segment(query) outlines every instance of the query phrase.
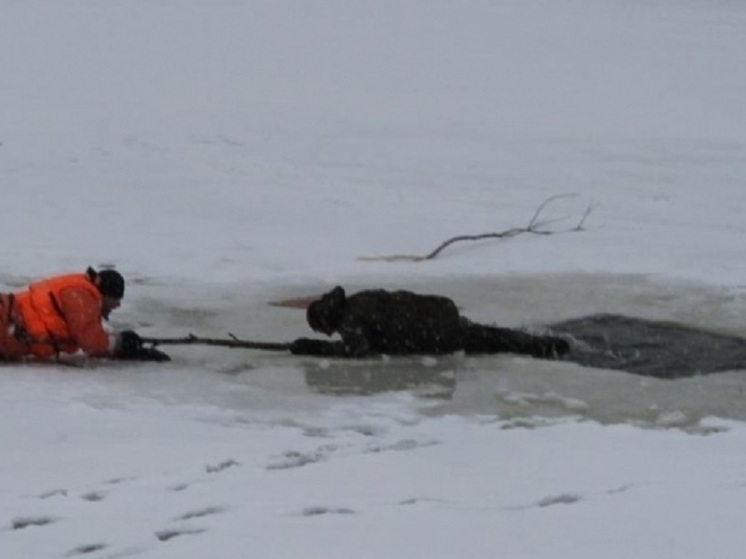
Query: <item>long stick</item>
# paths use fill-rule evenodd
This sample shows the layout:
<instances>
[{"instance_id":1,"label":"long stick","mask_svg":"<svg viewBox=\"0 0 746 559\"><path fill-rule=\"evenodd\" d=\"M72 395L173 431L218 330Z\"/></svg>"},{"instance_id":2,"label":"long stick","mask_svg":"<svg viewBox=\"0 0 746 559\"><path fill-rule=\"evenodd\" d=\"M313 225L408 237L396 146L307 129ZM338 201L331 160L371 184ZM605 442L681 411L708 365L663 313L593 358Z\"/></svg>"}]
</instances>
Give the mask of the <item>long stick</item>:
<instances>
[{"instance_id":1,"label":"long stick","mask_svg":"<svg viewBox=\"0 0 746 559\"><path fill-rule=\"evenodd\" d=\"M154 346L163 345L199 345L216 346L274 351L281 351L288 350L291 344L287 343L261 342L237 339L230 333L231 339L203 338L190 334L188 336L177 338L165 338L143 337L141 342L151 344Z\"/></svg>"}]
</instances>

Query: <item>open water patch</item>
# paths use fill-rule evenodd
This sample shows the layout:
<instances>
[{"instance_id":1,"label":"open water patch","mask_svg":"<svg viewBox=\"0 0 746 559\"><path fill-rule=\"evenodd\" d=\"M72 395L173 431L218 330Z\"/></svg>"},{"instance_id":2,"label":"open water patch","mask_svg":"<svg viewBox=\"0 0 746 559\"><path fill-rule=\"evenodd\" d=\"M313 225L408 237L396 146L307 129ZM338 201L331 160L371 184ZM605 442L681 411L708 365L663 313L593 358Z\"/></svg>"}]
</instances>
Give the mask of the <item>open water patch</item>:
<instances>
[{"instance_id":1,"label":"open water patch","mask_svg":"<svg viewBox=\"0 0 746 559\"><path fill-rule=\"evenodd\" d=\"M571 340L572 349L566 359L582 365L598 368L617 370L651 377L673 379L731 371L746 370L746 339L737 336L721 334L674 322L649 320L633 317L611 314L598 314L549 325L550 330Z\"/></svg>"},{"instance_id":2,"label":"open water patch","mask_svg":"<svg viewBox=\"0 0 746 559\"><path fill-rule=\"evenodd\" d=\"M641 276L566 274L525 276L420 278L368 277L339 282L349 292L374 288L403 289L452 297L464 315L477 322L561 334L574 339L573 352L566 361L545 361L510 355L375 358L362 360L301 358L284 353L195 347L167 348L174 358L169 370L189 365L191 372L182 378L208 377L179 389L178 372L170 372L169 400L194 399L241 412L260 410L287 417L340 404L346 408L364 407L372 396L405 393L415 396L413 405L424 414L484 414L515 421L527 418L581 417L605 423L625 422L652 426L697 429L707 417L746 420L746 321L746 289L723 288L665 281ZM120 318L124 325L138 327L153 336L177 336L192 333L210 338L233 334L244 339L279 342L315 335L307 325L303 310L269 305L272 301L323 293L334 284L316 284L263 286L193 286L181 292L171 286L152 284Z\"/></svg>"}]
</instances>

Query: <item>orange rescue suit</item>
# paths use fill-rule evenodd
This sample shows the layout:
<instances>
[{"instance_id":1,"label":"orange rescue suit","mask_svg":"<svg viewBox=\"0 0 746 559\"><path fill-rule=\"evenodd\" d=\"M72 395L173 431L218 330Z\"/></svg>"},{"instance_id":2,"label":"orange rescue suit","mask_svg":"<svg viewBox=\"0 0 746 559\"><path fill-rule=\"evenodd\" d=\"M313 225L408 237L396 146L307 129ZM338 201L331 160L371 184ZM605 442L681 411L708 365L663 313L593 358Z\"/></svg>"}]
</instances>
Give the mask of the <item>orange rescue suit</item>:
<instances>
[{"instance_id":1,"label":"orange rescue suit","mask_svg":"<svg viewBox=\"0 0 746 559\"><path fill-rule=\"evenodd\" d=\"M112 337L102 326L102 297L97 287L86 274L79 273L58 276L30 284L27 289L15 294L16 325L26 338L29 353L38 357L49 357L61 352L74 353L80 349L91 356L105 356L111 353Z\"/></svg>"}]
</instances>

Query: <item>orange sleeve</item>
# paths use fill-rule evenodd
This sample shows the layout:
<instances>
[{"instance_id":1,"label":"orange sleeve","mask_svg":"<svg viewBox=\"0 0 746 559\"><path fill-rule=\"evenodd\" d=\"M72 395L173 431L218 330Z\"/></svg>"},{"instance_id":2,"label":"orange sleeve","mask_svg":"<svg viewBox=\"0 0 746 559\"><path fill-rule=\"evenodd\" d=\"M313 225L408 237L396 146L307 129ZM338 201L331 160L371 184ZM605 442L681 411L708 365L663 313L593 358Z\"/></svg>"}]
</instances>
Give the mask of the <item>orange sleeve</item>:
<instances>
[{"instance_id":1,"label":"orange sleeve","mask_svg":"<svg viewBox=\"0 0 746 559\"><path fill-rule=\"evenodd\" d=\"M112 336L103 329L101 314L100 302L89 293L82 289L74 288L67 288L60 293L60 307L63 312L70 336L83 352L89 355L96 356L102 356L111 354L111 344Z\"/></svg>"}]
</instances>

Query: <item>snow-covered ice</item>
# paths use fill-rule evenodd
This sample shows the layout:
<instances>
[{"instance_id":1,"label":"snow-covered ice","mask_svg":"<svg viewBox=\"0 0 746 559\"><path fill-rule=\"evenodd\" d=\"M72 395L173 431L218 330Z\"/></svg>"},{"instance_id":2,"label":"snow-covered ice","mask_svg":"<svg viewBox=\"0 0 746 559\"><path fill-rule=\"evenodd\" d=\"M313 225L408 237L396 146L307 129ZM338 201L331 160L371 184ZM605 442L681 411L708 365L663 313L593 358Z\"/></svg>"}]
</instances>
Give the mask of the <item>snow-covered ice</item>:
<instances>
[{"instance_id":1,"label":"snow-covered ice","mask_svg":"<svg viewBox=\"0 0 746 559\"><path fill-rule=\"evenodd\" d=\"M746 337L746 260L743 248L746 170L746 5L739 1L437 0L394 1L134 0L123 2L5 0L0 19L0 175L3 197L0 287L9 291L47 274L113 264L129 279L124 303L111 325L155 336L195 334L279 341L310 334L301 311L267 305L272 300L319 293L338 283L350 288L401 287L453 296L467 317L527 328L601 311L675 321ZM584 558L741 557L746 546L742 517L746 494L746 407L742 371L670 382L513 356L392 359L345 363L238 350L174 347L170 364L5 365L0 372L0 557L8 559L270 557ZM364 261L361 256L426 253L451 236L523 228L543 201L558 194L543 215L557 234L456 244L428 263ZM582 232L571 230L591 207Z\"/></svg>"}]
</instances>

